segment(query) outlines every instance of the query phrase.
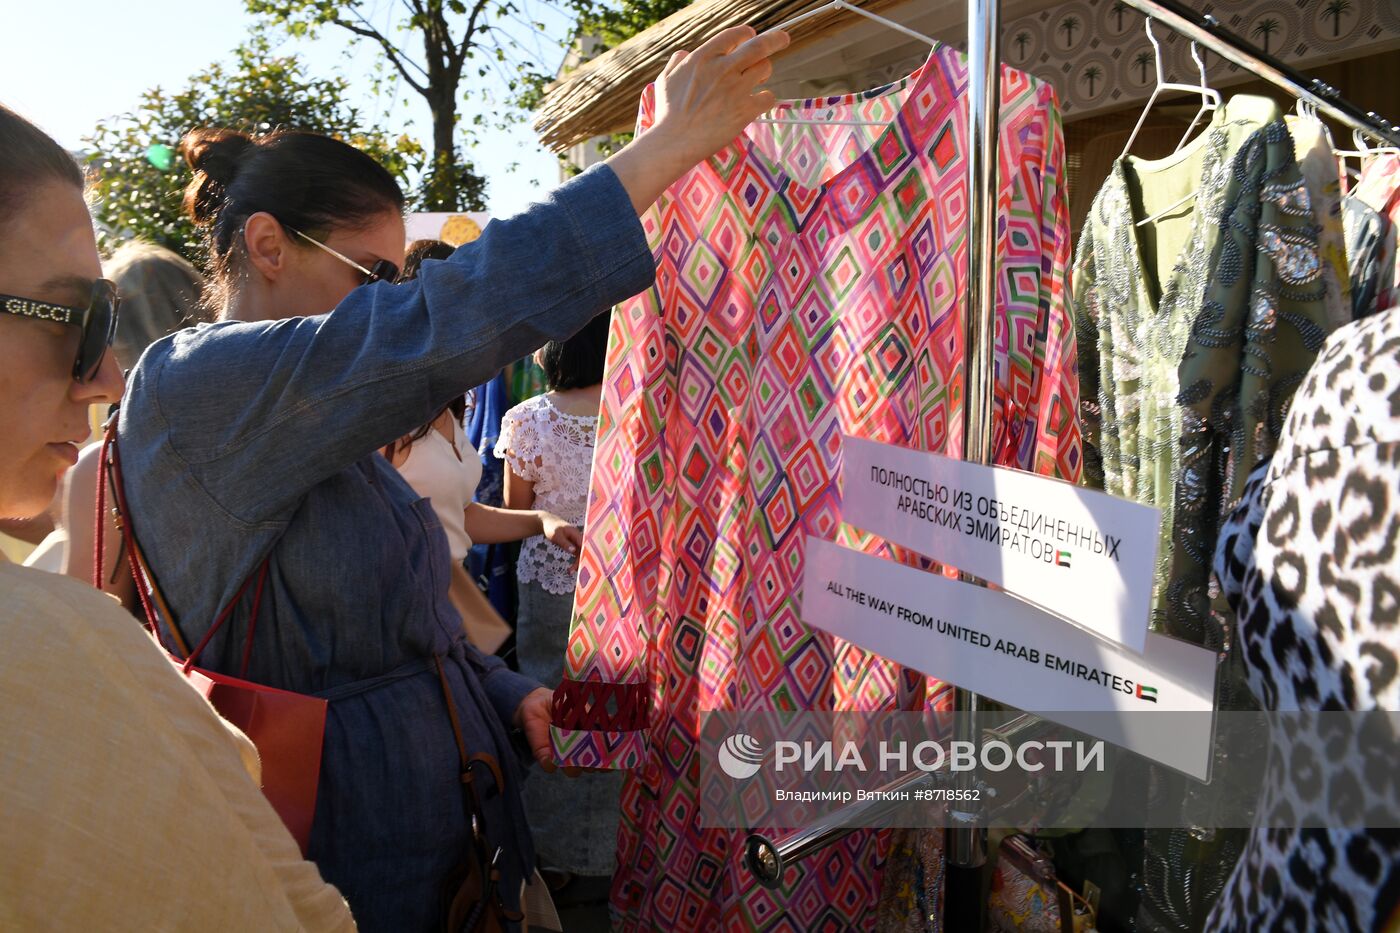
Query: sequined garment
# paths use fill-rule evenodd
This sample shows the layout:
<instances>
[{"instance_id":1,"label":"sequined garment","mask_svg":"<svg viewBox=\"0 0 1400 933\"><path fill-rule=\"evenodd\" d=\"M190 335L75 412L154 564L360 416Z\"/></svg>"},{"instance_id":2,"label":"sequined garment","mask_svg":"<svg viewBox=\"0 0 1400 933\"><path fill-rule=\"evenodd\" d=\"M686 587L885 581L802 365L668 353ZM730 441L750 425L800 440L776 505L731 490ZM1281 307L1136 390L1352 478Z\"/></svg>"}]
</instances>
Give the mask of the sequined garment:
<instances>
[{"instance_id":1,"label":"sequined garment","mask_svg":"<svg viewBox=\"0 0 1400 933\"><path fill-rule=\"evenodd\" d=\"M1338 162L1333 153L1331 140L1320 121L1287 115L1285 121L1289 132L1294 141L1294 153L1304 180L1318 231L1319 253L1322 260L1322 275L1329 326L1334 329L1353 320L1350 273L1348 268L1341 198L1341 184Z\"/></svg>"},{"instance_id":2,"label":"sequined garment","mask_svg":"<svg viewBox=\"0 0 1400 933\"><path fill-rule=\"evenodd\" d=\"M1232 158L1253 132L1279 112L1241 106L1234 98L1217 114L1209 129L1188 147L1202 152L1190 233L1160 291L1160 300L1155 302L1147 264L1155 258L1145 254L1132 210L1137 169L1161 164L1118 160L1093 203L1077 249L1073 281L1081 390L1086 484L1162 509L1157 581L1154 590L1153 628L1162 627L1161 601L1169 566L1182 411L1178 403L1178 367L1187 346L1192 324L1206 300Z\"/></svg>"},{"instance_id":3,"label":"sequined garment","mask_svg":"<svg viewBox=\"0 0 1400 933\"><path fill-rule=\"evenodd\" d=\"M1291 139L1283 122L1276 120L1254 135L1234 159L1222 221L1222 240L1207 302L1192 327L1190 344L1180 366L1180 401L1184 411L1170 582L1167 589L1168 632L1219 649L1229 645L1229 632L1212 614L1207 584L1221 520L1243 491L1244 482L1253 466L1273 453L1292 397L1331 330L1315 223Z\"/></svg>"},{"instance_id":4,"label":"sequined garment","mask_svg":"<svg viewBox=\"0 0 1400 933\"><path fill-rule=\"evenodd\" d=\"M652 932L873 930L889 834L861 831L792 867L781 890L762 889L742 865L744 831L702 827L700 718L707 709L876 710L927 708L947 696L940 685L804 624L799 604L806 536L819 536L892 559L915 560L842 524L839 473L843 432L923 450L960 452L966 245L966 65L955 49L939 46L914 76L874 92L788 103L778 112L808 118L804 125L760 123L674 184L642 220L658 261L657 285L614 312L566 679L555 695L555 749L565 764L628 767L612 901L614 929ZM1051 88L1008 68L1002 83L1000 301L997 324L994 452L997 462L1077 480L1080 460L1073 334L1066 285L1070 252L1061 131ZM879 128L856 131L836 120L878 121ZM651 125L651 92L643 99L642 128Z\"/></svg>"},{"instance_id":5,"label":"sequined garment","mask_svg":"<svg viewBox=\"0 0 1400 933\"><path fill-rule=\"evenodd\" d=\"M1361 179L1352 195L1388 218L1393 228L1400 228L1400 155L1388 152L1372 158L1366 162ZM1390 286L1379 292L1376 300L1375 311L1382 311L1400 304L1400 249L1393 248L1394 238L1386 237L1392 248L1387 252L1393 265L1391 274L1383 281Z\"/></svg>"}]
</instances>

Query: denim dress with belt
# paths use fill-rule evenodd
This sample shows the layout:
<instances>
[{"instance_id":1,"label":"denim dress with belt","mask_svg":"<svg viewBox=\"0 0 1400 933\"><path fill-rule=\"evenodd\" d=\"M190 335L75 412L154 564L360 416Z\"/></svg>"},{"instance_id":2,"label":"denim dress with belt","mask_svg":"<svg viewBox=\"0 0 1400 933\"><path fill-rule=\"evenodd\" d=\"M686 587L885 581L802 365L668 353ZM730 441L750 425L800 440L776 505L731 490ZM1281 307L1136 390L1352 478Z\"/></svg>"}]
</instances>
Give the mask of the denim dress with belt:
<instances>
[{"instance_id":1,"label":"denim dress with belt","mask_svg":"<svg viewBox=\"0 0 1400 933\"><path fill-rule=\"evenodd\" d=\"M228 322L185 330L151 346L131 375L118 436L134 529L187 643L194 643L266 558L269 568L246 674L247 680L329 699L318 801L308 855L345 895L362 930L417 931L437 927L442 881L461 860L469 838L459 777L458 753L434 659L443 659L469 751L494 754L506 775L504 793L486 794L486 833L499 848L508 905L533 865L533 850L518 792L524 769L508 731L514 711L536 684L470 647L448 596L449 558L446 538L427 500L418 498L376 450L427 422L443 405L551 339L566 339L596 314L651 285L655 266L630 200L611 169L598 165L518 216L490 223L481 237L442 262L427 262L414 283L359 287L329 314L253 323ZM206 649L200 665L237 676L242 664L252 601L251 593Z\"/></svg>"}]
</instances>

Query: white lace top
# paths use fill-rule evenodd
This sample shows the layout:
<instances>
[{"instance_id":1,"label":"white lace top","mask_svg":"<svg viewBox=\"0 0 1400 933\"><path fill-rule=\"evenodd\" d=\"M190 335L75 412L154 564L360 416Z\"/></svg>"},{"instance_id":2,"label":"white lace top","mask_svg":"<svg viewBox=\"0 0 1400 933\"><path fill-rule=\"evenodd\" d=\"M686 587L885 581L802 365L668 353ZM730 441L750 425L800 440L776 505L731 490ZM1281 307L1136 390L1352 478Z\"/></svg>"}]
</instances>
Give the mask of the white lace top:
<instances>
[{"instance_id":1,"label":"white lace top","mask_svg":"<svg viewBox=\"0 0 1400 933\"><path fill-rule=\"evenodd\" d=\"M534 484L534 508L552 513L581 527L585 517L597 421L597 415L570 415L559 410L547 395L538 395L505 412L495 453L521 478ZM517 578L521 583L534 581L551 594L564 595L573 592L575 581L574 557L540 536L533 536L522 545L517 567Z\"/></svg>"}]
</instances>

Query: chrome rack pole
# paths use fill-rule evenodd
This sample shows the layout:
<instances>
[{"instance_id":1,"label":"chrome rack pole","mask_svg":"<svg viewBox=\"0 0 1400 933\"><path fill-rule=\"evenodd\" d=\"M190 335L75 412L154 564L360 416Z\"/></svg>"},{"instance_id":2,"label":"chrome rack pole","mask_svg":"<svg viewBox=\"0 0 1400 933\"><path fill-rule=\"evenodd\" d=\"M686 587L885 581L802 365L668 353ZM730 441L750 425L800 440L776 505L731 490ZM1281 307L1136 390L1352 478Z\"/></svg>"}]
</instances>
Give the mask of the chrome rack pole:
<instances>
[{"instance_id":1,"label":"chrome rack pole","mask_svg":"<svg viewBox=\"0 0 1400 933\"><path fill-rule=\"evenodd\" d=\"M847 806L810 827L776 838L759 833L750 834L746 841L744 860L749 870L760 883L771 889L779 889L784 870L788 865L824 848L865 827L880 825L885 816L909 805L908 801L874 797L866 801ZM931 787L939 782L941 772L914 771L879 788L880 793L893 795L903 791L912 794L927 785Z\"/></svg>"},{"instance_id":2,"label":"chrome rack pole","mask_svg":"<svg viewBox=\"0 0 1400 933\"><path fill-rule=\"evenodd\" d=\"M991 464L995 375L993 344L997 294L996 266L998 138L1000 91L1000 0L967 0L968 45L967 138L968 195L967 285L964 318L964 364L963 459L984 465ZM980 805L959 802L949 813L951 827L947 833L948 870L944 928L951 930L981 930L981 869L986 860L987 835ZM982 702L977 694L959 687L954 690L954 741L980 742L974 718ZM970 790L974 778L968 771L957 774L958 789ZM980 795L960 794L963 800Z\"/></svg>"},{"instance_id":3,"label":"chrome rack pole","mask_svg":"<svg viewBox=\"0 0 1400 933\"><path fill-rule=\"evenodd\" d=\"M993 349L997 289L995 275L997 164L1000 86L999 0L968 0L968 111L967 132L969 196L967 301L965 312L964 459L984 464L990 463L995 363ZM950 810L950 820L963 824L948 830L949 876L945 904L949 930L980 930L981 896L980 870L986 859L986 835L981 810ZM761 883L777 885L785 865L833 843L852 832L852 819L859 815L874 816L896 805L882 801L845 809L810 828L774 841L758 834L749 838L744 860ZM976 693L959 688L954 693L954 738L980 744L974 721L980 702ZM929 775L917 774L892 782L883 790L911 789L930 780Z\"/></svg>"},{"instance_id":4,"label":"chrome rack pole","mask_svg":"<svg viewBox=\"0 0 1400 933\"><path fill-rule=\"evenodd\" d=\"M1311 78L1283 63L1227 30L1214 16L1196 11L1175 0L1123 0L1126 4L1185 37L1196 42L1232 63L1253 73L1299 98L1311 102L1322 112L1346 126L1392 145L1400 145L1400 126L1372 112L1365 112L1342 97L1337 89L1319 80Z\"/></svg>"}]
</instances>

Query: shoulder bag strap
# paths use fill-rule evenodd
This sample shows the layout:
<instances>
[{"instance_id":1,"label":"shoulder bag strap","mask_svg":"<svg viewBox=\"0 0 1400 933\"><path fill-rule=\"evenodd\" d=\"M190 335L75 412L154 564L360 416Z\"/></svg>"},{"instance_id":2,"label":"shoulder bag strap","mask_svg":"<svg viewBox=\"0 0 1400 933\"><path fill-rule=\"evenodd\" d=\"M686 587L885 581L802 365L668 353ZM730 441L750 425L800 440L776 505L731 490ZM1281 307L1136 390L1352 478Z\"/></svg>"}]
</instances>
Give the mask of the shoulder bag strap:
<instances>
[{"instance_id":1,"label":"shoulder bag strap","mask_svg":"<svg viewBox=\"0 0 1400 933\"><path fill-rule=\"evenodd\" d=\"M189 649L137 541L124 491L119 450L116 437L119 412L109 423L104 435L99 472L95 542L94 583L100 590L104 549L106 489L110 481L117 526L123 537L129 567L151 631L159 644L162 640L159 620L162 615L183 659L186 673L191 670L214 634L220 630L244 596L253 580L253 574L248 577L193 650ZM251 618L242 656L242 674L246 674L268 569L269 558L265 558L256 574L257 586Z\"/></svg>"},{"instance_id":2,"label":"shoulder bag strap","mask_svg":"<svg viewBox=\"0 0 1400 933\"><path fill-rule=\"evenodd\" d=\"M504 794L505 788L502 772L494 756L482 753L472 754L468 752L462 732L459 718L441 656L437 654L434 658L459 755L460 777L464 792L464 802L472 830L472 842L483 873L483 902L474 910L478 916L485 903L485 899L492 899L494 907L504 919L517 922L523 920L525 913L506 909L498 894L501 881L499 861L502 849L498 848L488 857L485 833L485 818L476 789L473 772L474 765L483 764L491 771L498 794Z\"/></svg>"}]
</instances>

